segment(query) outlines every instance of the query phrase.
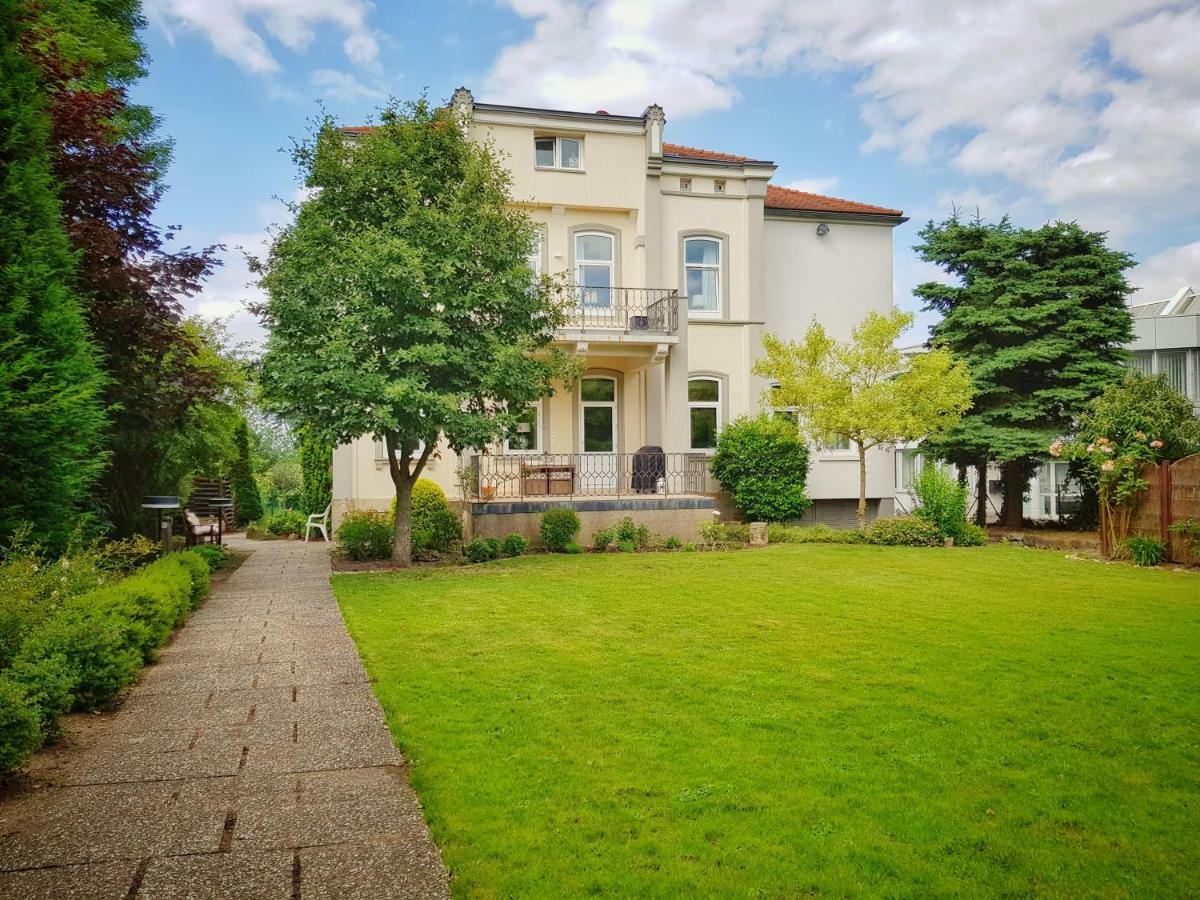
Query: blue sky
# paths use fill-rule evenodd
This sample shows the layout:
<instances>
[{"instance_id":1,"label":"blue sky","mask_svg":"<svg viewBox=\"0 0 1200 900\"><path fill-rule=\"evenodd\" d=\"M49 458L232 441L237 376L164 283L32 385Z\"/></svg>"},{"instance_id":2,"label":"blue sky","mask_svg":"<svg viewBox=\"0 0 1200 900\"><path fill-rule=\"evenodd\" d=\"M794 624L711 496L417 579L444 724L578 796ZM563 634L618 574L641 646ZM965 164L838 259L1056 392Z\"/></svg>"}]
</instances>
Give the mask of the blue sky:
<instances>
[{"instance_id":1,"label":"blue sky","mask_svg":"<svg viewBox=\"0 0 1200 900\"><path fill-rule=\"evenodd\" d=\"M190 308L209 316L231 316L235 333L256 338L259 332L240 303L256 296L236 246L261 248L269 225L287 214L275 197L292 198L298 186L285 149L318 111L317 101L345 123L361 122L388 96L445 98L462 83L480 100L637 114L651 101L664 105L671 141L775 160L777 183L903 209L913 220L895 231L895 301L912 310L911 286L937 275L910 251L921 223L945 216L953 202L993 218L1007 211L1023 225L1063 216L1111 233L1113 244L1134 253L1142 264L1131 276L1145 300L1164 296L1186 282L1200 288L1200 72L1193 36L1200 31L1197 5L1123 0L1011 0L986 5L942 0L863 0L854 4L799 4L782 0L661 0L517 0L427 4L358 0L147 0L150 74L132 93L159 113L177 148L158 218L184 227L182 239L193 246L225 242L227 264Z\"/></svg>"}]
</instances>

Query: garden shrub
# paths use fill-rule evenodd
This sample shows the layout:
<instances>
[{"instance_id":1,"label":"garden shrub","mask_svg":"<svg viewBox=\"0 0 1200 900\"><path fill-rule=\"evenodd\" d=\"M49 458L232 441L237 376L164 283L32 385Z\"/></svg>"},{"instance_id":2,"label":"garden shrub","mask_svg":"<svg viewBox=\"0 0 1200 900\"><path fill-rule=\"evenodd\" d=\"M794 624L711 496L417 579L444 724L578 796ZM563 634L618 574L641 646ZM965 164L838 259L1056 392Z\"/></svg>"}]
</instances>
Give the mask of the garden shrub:
<instances>
[{"instance_id":1,"label":"garden shrub","mask_svg":"<svg viewBox=\"0 0 1200 900\"><path fill-rule=\"evenodd\" d=\"M727 425L721 434L710 466L712 473L732 499L740 515L751 521L787 521L801 518L812 504L805 492L808 464L808 448L791 422L765 416L742 417Z\"/></svg>"},{"instance_id":2,"label":"garden shrub","mask_svg":"<svg viewBox=\"0 0 1200 900\"><path fill-rule=\"evenodd\" d=\"M554 552L574 552L567 550L568 546L574 543L582 526L575 510L564 507L558 507L546 511L542 516L540 532L542 541L547 550Z\"/></svg>"},{"instance_id":3,"label":"garden shrub","mask_svg":"<svg viewBox=\"0 0 1200 900\"><path fill-rule=\"evenodd\" d=\"M1126 548L1133 561L1140 566L1156 566L1164 560L1166 553L1166 544L1160 540L1139 536L1132 536L1126 540Z\"/></svg>"},{"instance_id":4,"label":"garden shrub","mask_svg":"<svg viewBox=\"0 0 1200 900\"><path fill-rule=\"evenodd\" d=\"M92 709L108 704L203 597L208 588L209 568L202 552L186 551L166 556L122 580L66 598L28 633L0 680L4 686L0 707L19 698L27 715L0 709L0 733L10 725L17 730L12 737L0 735L0 774L21 763L46 735L54 732L56 717L69 709ZM38 740L31 744L25 739L24 723L33 718Z\"/></svg>"},{"instance_id":5,"label":"garden shrub","mask_svg":"<svg viewBox=\"0 0 1200 900\"><path fill-rule=\"evenodd\" d=\"M624 553L634 552L638 549L637 545L632 539L619 539L617 543L617 548L619 552L626 552Z\"/></svg>"},{"instance_id":6,"label":"garden shrub","mask_svg":"<svg viewBox=\"0 0 1200 900\"><path fill-rule=\"evenodd\" d=\"M682 548L683 544L681 540L674 536L667 537L663 543L663 549L668 550L677 550Z\"/></svg>"},{"instance_id":7,"label":"garden shrub","mask_svg":"<svg viewBox=\"0 0 1200 900\"><path fill-rule=\"evenodd\" d=\"M926 520L914 516L881 517L868 524L863 532L866 542L870 544L896 546L942 546L943 537L937 526Z\"/></svg>"},{"instance_id":8,"label":"garden shrub","mask_svg":"<svg viewBox=\"0 0 1200 900\"><path fill-rule=\"evenodd\" d=\"M272 535L282 537L302 535L308 518L299 510L291 509L280 509L272 512L263 517L259 525L263 530Z\"/></svg>"},{"instance_id":9,"label":"garden shrub","mask_svg":"<svg viewBox=\"0 0 1200 900\"><path fill-rule=\"evenodd\" d=\"M561 552L570 555L582 554L583 548L577 541L571 541L564 546Z\"/></svg>"},{"instance_id":10,"label":"garden shrub","mask_svg":"<svg viewBox=\"0 0 1200 900\"><path fill-rule=\"evenodd\" d=\"M351 511L344 515L336 533L342 552L350 559L360 561L390 558L394 544L394 529L393 516L378 511Z\"/></svg>"},{"instance_id":11,"label":"garden shrub","mask_svg":"<svg viewBox=\"0 0 1200 900\"><path fill-rule=\"evenodd\" d=\"M41 745L43 736L40 726L39 714L20 685L16 684L6 676L0 676L0 774L7 774L22 766Z\"/></svg>"},{"instance_id":12,"label":"garden shrub","mask_svg":"<svg viewBox=\"0 0 1200 900\"><path fill-rule=\"evenodd\" d=\"M27 703L38 714L43 737L49 737L57 732L57 718L71 708L76 682L76 675L65 657L57 654L33 660L21 659L5 672L5 677L21 687L25 693Z\"/></svg>"},{"instance_id":13,"label":"garden shrub","mask_svg":"<svg viewBox=\"0 0 1200 900\"><path fill-rule=\"evenodd\" d=\"M647 526L636 522L630 517L625 517L617 523L605 529L595 532L593 536L593 549L597 551L616 549L628 552L624 547L628 546L631 550L647 549L651 546L652 540L651 532Z\"/></svg>"},{"instance_id":14,"label":"garden shrub","mask_svg":"<svg viewBox=\"0 0 1200 900\"><path fill-rule=\"evenodd\" d=\"M978 535L965 529L967 524L968 488L939 466L930 464L924 466L913 481L912 487L918 503L913 515L935 526L942 538L950 537L959 545L979 543Z\"/></svg>"},{"instance_id":15,"label":"garden shrub","mask_svg":"<svg viewBox=\"0 0 1200 900\"><path fill-rule=\"evenodd\" d=\"M443 489L431 480L421 478L413 485L411 515L412 549L415 554L449 552L461 537L461 522L450 506Z\"/></svg>"},{"instance_id":16,"label":"garden shrub","mask_svg":"<svg viewBox=\"0 0 1200 900\"><path fill-rule=\"evenodd\" d=\"M494 560L500 557L501 549L500 542L493 538L476 538L469 543L464 551L468 560L473 563L479 563Z\"/></svg>"},{"instance_id":17,"label":"garden shrub","mask_svg":"<svg viewBox=\"0 0 1200 900\"><path fill-rule=\"evenodd\" d=\"M956 546L985 546L988 542L988 534L985 529L971 522L967 522L962 525L954 538Z\"/></svg>"},{"instance_id":18,"label":"garden shrub","mask_svg":"<svg viewBox=\"0 0 1200 900\"><path fill-rule=\"evenodd\" d=\"M523 555L526 551L528 547L528 540L518 533L511 533L504 538L501 548L502 552L505 557L517 557Z\"/></svg>"},{"instance_id":19,"label":"garden shrub","mask_svg":"<svg viewBox=\"0 0 1200 900\"><path fill-rule=\"evenodd\" d=\"M593 535L593 549L598 552L602 552L608 550L610 546L614 544L616 540L615 530L611 527L596 531Z\"/></svg>"},{"instance_id":20,"label":"garden shrub","mask_svg":"<svg viewBox=\"0 0 1200 900\"><path fill-rule=\"evenodd\" d=\"M206 564L210 572L215 571L223 564L228 555L226 549L222 546L209 544L195 546L191 551L202 559Z\"/></svg>"},{"instance_id":21,"label":"garden shrub","mask_svg":"<svg viewBox=\"0 0 1200 900\"><path fill-rule=\"evenodd\" d=\"M768 543L819 543L842 544L860 544L865 542L864 533L856 529L836 529L824 524L800 527L791 527L773 523L768 525Z\"/></svg>"}]
</instances>

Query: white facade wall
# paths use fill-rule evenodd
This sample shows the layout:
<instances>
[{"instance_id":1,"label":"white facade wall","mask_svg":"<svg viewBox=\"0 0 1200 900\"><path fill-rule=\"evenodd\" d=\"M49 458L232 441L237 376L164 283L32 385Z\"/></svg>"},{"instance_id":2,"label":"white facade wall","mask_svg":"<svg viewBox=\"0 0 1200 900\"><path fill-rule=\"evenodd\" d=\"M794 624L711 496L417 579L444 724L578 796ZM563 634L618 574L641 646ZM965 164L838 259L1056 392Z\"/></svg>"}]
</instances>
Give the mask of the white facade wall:
<instances>
[{"instance_id":1,"label":"white facade wall","mask_svg":"<svg viewBox=\"0 0 1200 900\"><path fill-rule=\"evenodd\" d=\"M574 234L580 230L601 230L615 237L614 286L685 290L683 243L686 236L706 235L720 239L722 249L721 308L716 316L690 318L685 331L655 346L619 346L616 336L589 335L585 350L576 335L564 335L563 346L580 349L590 371L618 378L618 449L629 454L645 443L662 445L668 452L688 450L687 375L716 375L721 381L721 422L761 410L767 384L751 374L764 331L799 340L814 316L839 340L869 312L890 310L892 286L892 223L764 210L764 197L773 165L764 163L698 163L654 154L659 136L650 122L614 116L613 121L476 105L471 127L474 138L492 143L513 173L512 193L543 229L542 268L551 275L574 271ZM386 508L393 493L387 466L370 435L334 451L335 518L347 508ZM578 396L565 386L542 403L539 428L543 453L579 453ZM858 467L855 453L816 451L813 455L809 494L816 500L855 500L858 494ZM583 172L553 171L535 167L534 134L575 136L583 141ZM893 453L879 449L869 455L868 495L889 512L895 488ZM463 461L443 445L424 472L453 498L461 497L456 473ZM815 232L823 221L830 227L823 237Z\"/></svg>"}]
</instances>

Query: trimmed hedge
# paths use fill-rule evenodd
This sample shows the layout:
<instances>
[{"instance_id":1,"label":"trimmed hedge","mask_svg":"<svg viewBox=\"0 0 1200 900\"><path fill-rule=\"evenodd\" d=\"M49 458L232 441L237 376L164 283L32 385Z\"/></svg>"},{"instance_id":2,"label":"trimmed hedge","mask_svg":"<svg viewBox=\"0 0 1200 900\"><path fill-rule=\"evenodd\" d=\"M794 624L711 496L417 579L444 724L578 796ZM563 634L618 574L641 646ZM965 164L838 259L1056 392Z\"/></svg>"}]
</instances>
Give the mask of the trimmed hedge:
<instances>
[{"instance_id":1,"label":"trimmed hedge","mask_svg":"<svg viewBox=\"0 0 1200 900\"><path fill-rule=\"evenodd\" d=\"M107 705L134 676L208 592L211 554L186 551L166 556L125 579L67 599L57 614L34 630L23 643L11 666L0 673L0 774L6 774L21 766L55 730L57 717L67 711L93 709Z\"/></svg>"},{"instance_id":2,"label":"trimmed hedge","mask_svg":"<svg viewBox=\"0 0 1200 900\"><path fill-rule=\"evenodd\" d=\"M935 524L915 516L879 517L867 525L863 532L867 543L871 544L893 546L919 546L934 547L943 545L943 536Z\"/></svg>"}]
</instances>

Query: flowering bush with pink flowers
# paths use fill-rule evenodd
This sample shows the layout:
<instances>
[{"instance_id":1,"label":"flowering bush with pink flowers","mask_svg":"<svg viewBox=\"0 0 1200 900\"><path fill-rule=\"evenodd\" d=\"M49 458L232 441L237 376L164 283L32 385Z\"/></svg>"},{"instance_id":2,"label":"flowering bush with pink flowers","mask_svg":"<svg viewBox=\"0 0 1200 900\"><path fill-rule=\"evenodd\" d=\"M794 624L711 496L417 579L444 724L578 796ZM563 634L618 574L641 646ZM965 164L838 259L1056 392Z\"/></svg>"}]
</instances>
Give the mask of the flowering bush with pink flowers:
<instances>
[{"instance_id":1,"label":"flowering bush with pink flowers","mask_svg":"<svg viewBox=\"0 0 1200 900\"><path fill-rule=\"evenodd\" d=\"M1091 403L1087 412L1081 417L1078 435L1074 441L1054 441L1047 450L1052 457L1076 460L1083 462L1081 476L1095 485L1108 522L1109 544L1116 552L1124 552L1132 513L1148 484L1142 473L1147 465L1180 458L1200 448L1200 423L1193 414L1190 402L1167 384L1161 377L1150 378L1131 371L1122 381L1109 387Z\"/></svg>"}]
</instances>

